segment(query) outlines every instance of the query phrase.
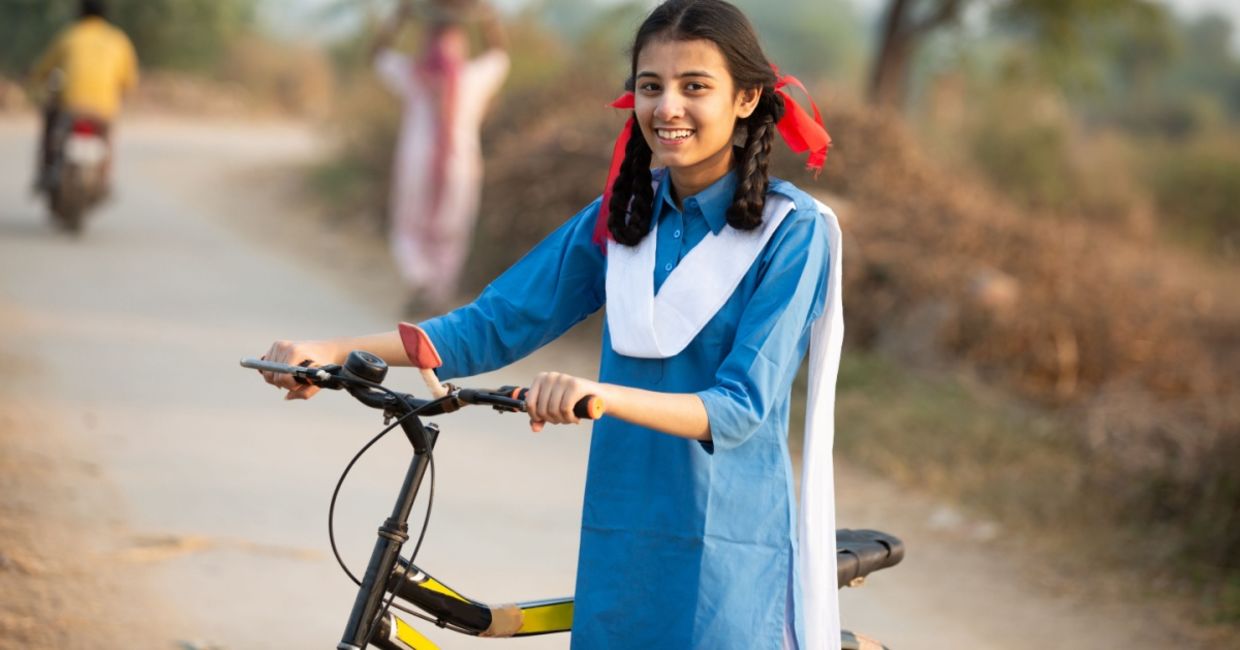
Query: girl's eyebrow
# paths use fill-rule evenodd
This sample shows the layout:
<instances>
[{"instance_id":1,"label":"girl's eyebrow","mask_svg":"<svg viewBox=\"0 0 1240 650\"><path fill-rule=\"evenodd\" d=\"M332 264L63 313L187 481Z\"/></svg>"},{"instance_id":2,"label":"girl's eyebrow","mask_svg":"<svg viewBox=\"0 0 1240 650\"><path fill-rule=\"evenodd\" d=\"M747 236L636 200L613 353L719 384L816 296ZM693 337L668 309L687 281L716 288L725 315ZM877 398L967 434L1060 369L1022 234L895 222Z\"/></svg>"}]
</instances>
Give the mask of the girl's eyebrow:
<instances>
[{"instance_id":1,"label":"girl's eyebrow","mask_svg":"<svg viewBox=\"0 0 1240 650\"><path fill-rule=\"evenodd\" d=\"M708 72L699 70L693 70L689 71L685 71L675 76L678 78L697 77L702 77L714 79L716 77ZM638 78L645 77L650 77L659 78L660 76L654 72L650 71L640 71L637 75Z\"/></svg>"}]
</instances>

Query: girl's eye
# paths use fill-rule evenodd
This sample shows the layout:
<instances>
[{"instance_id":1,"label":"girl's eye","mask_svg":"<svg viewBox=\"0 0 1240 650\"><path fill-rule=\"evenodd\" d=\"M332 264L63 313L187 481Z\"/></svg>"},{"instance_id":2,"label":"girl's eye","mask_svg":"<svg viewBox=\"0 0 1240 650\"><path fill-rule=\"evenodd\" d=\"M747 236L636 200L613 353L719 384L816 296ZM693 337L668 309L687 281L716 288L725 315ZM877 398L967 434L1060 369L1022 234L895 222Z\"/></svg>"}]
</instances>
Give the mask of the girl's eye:
<instances>
[{"instance_id":1,"label":"girl's eye","mask_svg":"<svg viewBox=\"0 0 1240 650\"><path fill-rule=\"evenodd\" d=\"M700 82L690 82L686 84L686 90L694 92L704 91L708 89L708 88L704 83Z\"/></svg>"},{"instance_id":2,"label":"girl's eye","mask_svg":"<svg viewBox=\"0 0 1240 650\"><path fill-rule=\"evenodd\" d=\"M638 91L649 93L653 92L657 92L661 89L658 84L654 82L645 82L638 85Z\"/></svg>"}]
</instances>

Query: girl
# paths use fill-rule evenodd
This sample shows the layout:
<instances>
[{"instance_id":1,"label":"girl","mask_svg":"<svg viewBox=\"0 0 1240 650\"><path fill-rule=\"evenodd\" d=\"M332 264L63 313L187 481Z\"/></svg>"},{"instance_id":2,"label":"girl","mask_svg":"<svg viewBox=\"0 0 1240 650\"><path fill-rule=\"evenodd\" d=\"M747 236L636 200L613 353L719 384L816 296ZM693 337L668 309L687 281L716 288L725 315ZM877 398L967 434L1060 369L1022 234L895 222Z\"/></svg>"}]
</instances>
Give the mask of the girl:
<instances>
[{"instance_id":1,"label":"girl","mask_svg":"<svg viewBox=\"0 0 1240 650\"><path fill-rule=\"evenodd\" d=\"M393 363L438 368L446 377L471 375L509 364L550 341L607 303L599 382L554 372L536 375L527 398L532 428L577 421L571 407L585 394L602 396L610 415L594 424L586 485L572 639L573 648L839 648L830 457L832 406L840 340L838 228L833 213L787 182L767 178L768 161L777 131L820 167L829 142L825 132L790 100L743 13L721 0L669 0L656 8L638 30L633 50L631 89L616 105L633 107L633 118L619 142L608 195L592 203L491 284L474 303L416 326L402 323L397 332L322 342L276 342L266 356L280 362L340 363L350 349L369 349ZM812 338L813 348L801 519L798 529L787 439L791 385ZM292 399L309 397L317 390L268 374Z\"/></svg>"}]
</instances>

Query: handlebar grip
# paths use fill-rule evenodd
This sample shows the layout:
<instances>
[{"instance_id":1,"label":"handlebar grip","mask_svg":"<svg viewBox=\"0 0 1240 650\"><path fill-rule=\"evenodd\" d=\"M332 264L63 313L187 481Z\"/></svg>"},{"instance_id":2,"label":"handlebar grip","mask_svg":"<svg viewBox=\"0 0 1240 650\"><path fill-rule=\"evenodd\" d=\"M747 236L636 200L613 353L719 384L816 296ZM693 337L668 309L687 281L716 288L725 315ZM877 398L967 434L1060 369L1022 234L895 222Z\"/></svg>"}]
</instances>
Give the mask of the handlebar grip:
<instances>
[{"instance_id":1,"label":"handlebar grip","mask_svg":"<svg viewBox=\"0 0 1240 650\"><path fill-rule=\"evenodd\" d=\"M587 395L583 397L574 405L573 412L577 417L584 419L596 420L602 417L606 411L605 403L603 399L594 395ZM510 397L524 402L529 388L518 387L513 389Z\"/></svg>"},{"instance_id":2,"label":"handlebar grip","mask_svg":"<svg viewBox=\"0 0 1240 650\"><path fill-rule=\"evenodd\" d=\"M320 366L322 367L311 366L308 360L296 366L266 361L266 359L244 358L239 362L242 367L268 372L287 374L291 375L296 383L304 385L308 383L327 388L339 388L335 381L334 372L340 368L334 365Z\"/></svg>"}]
</instances>

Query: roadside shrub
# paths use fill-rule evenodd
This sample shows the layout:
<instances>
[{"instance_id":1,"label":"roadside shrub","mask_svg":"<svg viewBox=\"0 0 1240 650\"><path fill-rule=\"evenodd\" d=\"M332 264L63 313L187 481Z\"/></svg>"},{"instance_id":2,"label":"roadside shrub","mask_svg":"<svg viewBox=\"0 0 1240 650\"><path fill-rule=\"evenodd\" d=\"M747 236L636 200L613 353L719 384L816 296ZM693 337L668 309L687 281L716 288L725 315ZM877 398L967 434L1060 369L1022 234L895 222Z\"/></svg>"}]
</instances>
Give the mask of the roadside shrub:
<instances>
[{"instance_id":1,"label":"roadside shrub","mask_svg":"<svg viewBox=\"0 0 1240 650\"><path fill-rule=\"evenodd\" d=\"M1071 125L1066 109L1051 96L1027 91L1014 92L1003 95L983 111L968 128L967 140L973 161L982 174L998 189L1015 202L1032 208L1061 208L1069 204L1077 194L1074 190L1074 167L1070 154Z\"/></svg>"},{"instance_id":2,"label":"roadside shrub","mask_svg":"<svg viewBox=\"0 0 1240 650\"><path fill-rule=\"evenodd\" d=\"M338 96L334 111L326 122L326 128L335 144L334 153L311 170L308 180L312 188L326 203L336 218L350 221L371 232L380 233L386 230L391 168L399 126L399 105L376 81L369 79L355 79Z\"/></svg>"},{"instance_id":3,"label":"roadside shrub","mask_svg":"<svg viewBox=\"0 0 1240 650\"><path fill-rule=\"evenodd\" d=\"M1134 234L1148 235L1151 230L1148 192L1141 185L1138 173L1141 152L1133 150L1130 139L1102 129L1089 129L1082 125L1056 91L1010 85L982 95L983 100L964 104L967 115L954 129L958 134L939 134L937 140L949 143L960 138L966 151L948 155L977 170L987 183L1015 205L1030 211L1067 218L1079 218L1114 225Z\"/></svg>"},{"instance_id":4,"label":"roadside shrub","mask_svg":"<svg viewBox=\"0 0 1240 650\"><path fill-rule=\"evenodd\" d=\"M1233 259L1240 259L1240 140L1224 135L1210 135L1186 145L1176 146L1167 144L1151 146L1153 155L1149 156L1145 176L1155 196L1161 219L1172 236Z\"/></svg>"}]
</instances>

